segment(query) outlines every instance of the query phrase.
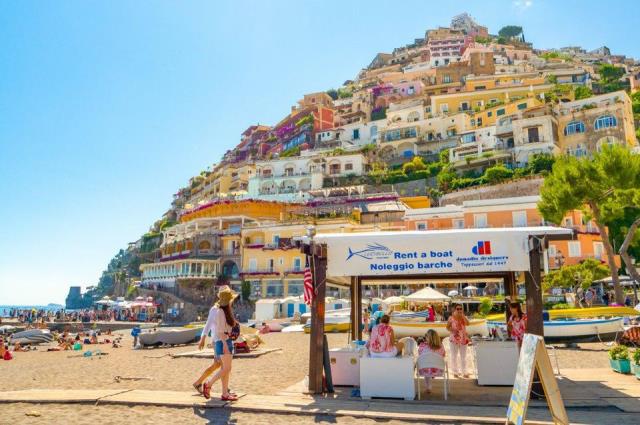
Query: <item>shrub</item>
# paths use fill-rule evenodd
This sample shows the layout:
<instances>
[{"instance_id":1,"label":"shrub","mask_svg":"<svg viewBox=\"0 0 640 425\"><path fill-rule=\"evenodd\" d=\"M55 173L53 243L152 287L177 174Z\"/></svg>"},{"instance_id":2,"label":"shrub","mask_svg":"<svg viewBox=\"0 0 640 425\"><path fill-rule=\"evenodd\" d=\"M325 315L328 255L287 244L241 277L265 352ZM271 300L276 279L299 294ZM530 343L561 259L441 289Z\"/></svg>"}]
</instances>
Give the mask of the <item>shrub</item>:
<instances>
[{"instance_id":1,"label":"shrub","mask_svg":"<svg viewBox=\"0 0 640 425\"><path fill-rule=\"evenodd\" d=\"M608 353L611 360L628 360L629 358L629 354L628 349L626 346L622 345L618 345L611 348Z\"/></svg>"},{"instance_id":2,"label":"shrub","mask_svg":"<svg viewBox=\"0 0 640 425\"><path fill-rule=\"evenodd\" d=\"M486 169L484 175L485 180L490 184L498 183L509 179L513 177L514 171L508 168L501 164Z\"/></svg>"},{"instance_id":3,"label":"shrub","mask_svg":"<svg viewBox=\"0 0 640 425\"><path fill-rule=\"evenodd\" d=\"M491 311L493 307L493 303L491 299L487 297L485 297L480 300L480 303L478 309L479 313L483 316L487 316Z\"/></svg>"},{"instance_id":4,"label":"shrub","mask_svg":"<svg viewBox=\"0 0 640 425\"><path fill-rule=\"evenodd\" d=\"M632 358L634 364L640 366L640 349L636 349L633 353Z\"/></svg>"},{"instance_id":5,"label":"shrub","mask_svg":"<svg viewBox=\"0 0 640 425\"><path fill-rule=\"evenodd\" d=\"M243 280L241 283L241 295L243 300L248 301L251 294L251 284L249 281Z\"/></svg>"},{"instance_id":6,"label":"shrub","mask_svg":"<svg viewBox=\"0 0 640 425\"><path fill-rule=\"evenodd\" d=\"M556 303L551 306L552 311L553 310L559 310L570 309L574 307L567 303Z\"/></svg>"}]
</instances>

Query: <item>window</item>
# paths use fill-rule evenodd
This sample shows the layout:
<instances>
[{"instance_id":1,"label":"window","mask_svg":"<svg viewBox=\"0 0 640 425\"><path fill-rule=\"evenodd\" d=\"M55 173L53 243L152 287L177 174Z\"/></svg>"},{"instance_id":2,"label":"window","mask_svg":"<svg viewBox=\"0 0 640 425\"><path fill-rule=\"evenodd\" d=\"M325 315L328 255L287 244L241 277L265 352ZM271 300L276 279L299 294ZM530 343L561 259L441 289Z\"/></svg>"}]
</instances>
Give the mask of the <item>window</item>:
<instances>
[{"instance_id":1,"label":"window","mask_svg":"<svg viewBox=\"0 0 640 425\"><path fill-rule=\"evenodd\" d=\"M270 272L274 271L275 263L274 259L268 259L266 262L267 267L267 271L271 271Z\"/></svg>"},{"instance_id":2,"label":"window","mask_svg":"<svg viewBox=\"0 0 640 425\"><path fill-rule=\"evenodd\" d=\"M571 217L567 217L566 219L565 217L565 227L572 228L574 226L573 219Z\"/></svg>"},{"instance_id":3,"label":"window","mask_svg":"<svg viewBox=\"0 0 640 425\"><path fill-rule=\"evenodd\" d=\"M464 219L454 219L452 220L453 228L456 229L463 229L464 227Z\"/></svg>"},{"instance_id":4,"label":"window","mask_svg":"<svg viewBox=\"0 0 640 425\"><path fill-rule=\"evenodd\" d=\"M583 133L585 132L585 126L583 122L579 121L570 121L565 127L564 131L564 135L566 136L574 134Z\"/></svg>"},{"instance_id":5,"label":"window","mask_svg":"<svg viewBox=\"0 0 640 425\"><path fill-rule=\"evenodd\" d=\"M299 257L295 257L293 261L293 270L296 271L300 271L301 269L301 258Z\"/></svg>"},{"instance_id":6,"label":"window","mask_svg":"<svg viewBox=\"0 0 640 425\"><path fill-rule=\"evenodd\" d=\"M351 163L346 163L345 166L345 171L352 171L353 169L353 164Z\"/></svg>"},{"instance_id":7,"label":"window","mask_svg":"<svg viewBox=\"0 0 640 425\"><path fill-rule=\"evenodd\" d=\"M249 272L253 272L257 271L257 259L253 258L252 258L250 259L249 260Z\"/></svg>"},{"instance_id":8,"label":"window","mask_svg":"<svg viewBox=\"0 0 640 425\"><path fill-rule=\"evenodd\" d=\"M441 114L442 113L447 113L449 109L448 106L448 104L442 104L440 107Z\"/></svg>"},{"instance_id":9,"label":"window","mask_svg":"<svg viewBox=\"0 0 640 425\"><path fill-rule=\"evenodd\" d=\"M606 115L600 117L596 119L595 124L595 129L597 130L604 129L617 126L617 121L615 117L611 115Z\"/></svg>"},{"instance_id":10,"label":"window","mask_svg":"<svg viewBox=\"0 0 640 425\"><path fill-rule=\"evenodd\" d=\"M279 245L280 237L280 236L276 234L277 235L273 235L272 239L272 243L277 246Z\"/></svg>"},{"instance_id":11,"label":"window","mask_svg":"<svg viewBox=\"0 0 640 425\"><path fill-rule=\"evenodd\" d=\"M290 280L288 283L288 296L297 296L302 294L303 292L303 281L301 280Z\"/></svg>"},{"instance_id":12,"label":"window","mask_svg":"<svg viewBox=\"0 0 640 425\"><path fill-rule=\"evenodd\" d=\"M488 111L487 113L487 117L492 117L493 113L492 111Z\"/></svg>"},{"instance_id":13,"label":"window","mask_svg":"<svg viewBox=\"0 0 640 425\"><path fill-rule=\"evenodd\" d=\"M551 257L556 257L557 255L557 249L555 245L550 244L548 248L548 256Z\"/></svg>"},{"instance_id":14,"label":"window","mask_svg":"<svg viewBox=\"0 0 640 425\"><path fill-rule=\"evenodd\" d=\"M513 213L512 211L513 225L515 227L526 227L527 225L527 216L526 211L514 211Z\"/></svg>"},{"instance_id":15,"label":"window","mask_svg":"<svg viewBox=\"0 0 640 425\"><path fill-rule=\"evenodd\" d=\"M354 129L353 132L353 140L356 140L360 139L359 129Z\"/></svg>"},{"instance_id":16,"label":"window","mask_svg":"<svg viewBox=\"0 0 640 425\"><path fill-rule=\"evenodd\" d=\"M518 110L523 110L527 108L527 103L520 103L522 104L518 104L517 107Z\"/></svg>"},{"instance_id":17,"label":"window","mask_svg":"<svg viewBox=\"0 0 640 425\"><path fill-rule=\"evenodd\" d=\"M420 222L416 224L416 229L422 231L427 230L427 223L425 222Z\"/></svg>"},{"instance_id":18,"label":"window","mask_svg":"<svg viewBox=\"0 0 640 425\"><path fill-rule=\"evenodd\" d=\"M601 260L603 259L604 251L604 247L602 242L595 242L593 243L594 253L594 258Z\"/></svg>"},{"instance_id":19,"label":"window","mask_svg":"<svg viewBox=\"0 0 640 425\"><path fill-rule=\"evenodd\" d=\"M377 126L373 125L375 126L371 126L370 131L370 137L373 139L377 136L378 130Z\"/></svg>"},{"instance_id":20,"label":"window","mask_svg":"<svg viewBox=\"0 0 640 425\"><path fill-rule=\"evenodd\" d=\"M451 76L448 74L444 75L443 75L442 79L442 83L451 83L452 81Z\"/></svg>"},{"instance_id":21,"label":"window","mask_svg":"<svg viewBox=\"0 0 640 425\"><path fill-rule=\"evenodd\" d=\"M267 280L266 283L267 294L265 295L268 297L282 297L284 292L284 287L282 281L278 280Z\"/></svg>"},{"instance_id":22,"label":"window","mask_svg":"<svg viewBox=\"0 0 640 425\"><path fill-rule=\"evenodd\" d=\"M503 107L502 109L498 109L496 112L496 116L500 116L505 114L505 110Z\"/></svg>"},{"instance_id":23,"label":"window","mask_svg":"<svg viewBox=\"0 0 640 425\"><path fill-rule=\"evenodd\" d=\"M474 227L477 228L486 228L487 226L487 214L483 213L481 214L474 214Z\"/></svg>"},{"instance_id":24,"label":"window","mask_svg":"<svg viewBox=\"0 0 640 425\"><path fill-rule=\"evenodd\" d=\"M469 103L467 102L461 102L460 105L460 110L465 111L469 110Z\"/></svg>"},{"instance_id":25,"label":"window","mask_svg":"<svg viewBox=\"0 0 640 425\"><path fill-rule=\"evenodd\" d=\"M569 251L569 257L580 257L581 255L581 249L580 242L578 241L571 241L568 243Z\"/></svg>"},{"instance_id":26,"label":"window","mask_svg":"<svg viewBox=\"0 0 640 425\"><path fill-rule=\"evenodd\" d=\"M477 107L481 107L485 104L484 103L481 99L480 101L477 101L476 104Z\"/></svg>"},{"instance_id":27,"label":"window","mask_svg":"<svg viewBox=\"0 0 640 425\"><path fill-rule=\"evenodd\" d=\"M483 117L478 117L477 120L477 126L480 127L481 127L483 123L482 118Z\"/></svg>"}]
</instances>

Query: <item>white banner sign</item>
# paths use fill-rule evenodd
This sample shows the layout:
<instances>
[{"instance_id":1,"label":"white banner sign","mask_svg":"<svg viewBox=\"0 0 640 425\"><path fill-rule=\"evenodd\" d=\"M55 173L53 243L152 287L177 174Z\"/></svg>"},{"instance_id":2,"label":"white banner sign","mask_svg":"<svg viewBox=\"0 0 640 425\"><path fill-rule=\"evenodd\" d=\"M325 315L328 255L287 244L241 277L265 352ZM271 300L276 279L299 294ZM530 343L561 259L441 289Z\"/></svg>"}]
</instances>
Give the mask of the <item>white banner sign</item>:
<instances>
[{"instance_id":1,"label":"white banner sign","mask_svg":"<svg viewBox=\"0 0 640 425\"><path fill-rule=\"evenodd\" d=\"M528 251L528 234L517 232L489 231L449 232L409 232L365 234L318 235L316 242L327 243L328 267L328 277L354 276L421 274L526 271L530 270Z\"/></svg>"}]
</instances>

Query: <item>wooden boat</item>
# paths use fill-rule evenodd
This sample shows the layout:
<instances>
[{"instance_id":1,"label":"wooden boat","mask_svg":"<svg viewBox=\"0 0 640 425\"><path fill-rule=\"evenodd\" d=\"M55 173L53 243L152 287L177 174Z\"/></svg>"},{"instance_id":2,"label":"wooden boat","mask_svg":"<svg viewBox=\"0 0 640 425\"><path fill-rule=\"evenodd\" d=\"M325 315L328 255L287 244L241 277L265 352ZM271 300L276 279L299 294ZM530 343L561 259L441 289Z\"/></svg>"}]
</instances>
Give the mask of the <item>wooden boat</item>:
<instances>
[{"instance_id":1,"label":"wooden boat","mask_svg":"<svg viewBox=\"0 0 640 425\"><path fill-rule=\"evenodd\" d=\"M52 342L53 336L48 329L31 329L12 334L10 338L10 344L20 343L22 345L33 345Z\"/></svg>"},{"instance_id":2,"label":"wooden boat","mask_svg":"<svg viewBox=\"0 0 640 425\"><path fill-rule=\"evenodd\" d=\"M544 334L545 342L559 344L568 343L606 342L615 340L624 333L623 317L616 317L605 319L564 319L544 321ZM489 326L497 326L505 327L504 322L489 322Z\"/></svg>"}]
</instances>

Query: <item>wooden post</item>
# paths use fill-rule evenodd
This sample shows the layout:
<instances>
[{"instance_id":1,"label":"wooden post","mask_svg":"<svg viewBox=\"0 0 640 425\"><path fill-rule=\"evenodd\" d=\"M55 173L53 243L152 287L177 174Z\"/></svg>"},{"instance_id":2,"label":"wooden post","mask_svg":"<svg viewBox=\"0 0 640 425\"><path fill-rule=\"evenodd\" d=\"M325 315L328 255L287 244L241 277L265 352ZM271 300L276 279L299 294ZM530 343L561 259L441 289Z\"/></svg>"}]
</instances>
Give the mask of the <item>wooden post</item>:
<instances>
[{"instance_id":1,"label":"wooden post","mask_svg":"<svg viewBox=\"0 0 640 425\"><path fill-rule=\"evenodd\" d=\"M327 264L326 257L322 246L311 244L311 264L315 294L313 300L311 308L311 318L312 316L310 339L309 366L309 391L315 394L319 394L323 392L323 367L324 345L325 307L326 283L326 268Z\"/></svg>"},{"instance_id":2,"label":"wooden post","mask_svg":"<svg viewBox=\"0 0 640 425\"><path fill-rule=\"evenodd\" d=\"M356 283L356 277L351 277L350 292L350 305L351 311L350 318L351 322L350 327L350 340L358 339L357 336L357 330L356 326L357 320L356 314L357 308Z\"/></svg>"},{"instance_id":3,"label":"wooden post","mask_svg":"<svg viewBox=\"0 0 640 425\"><path fill-rule=\"evenodd\" d=\"M529 239L529 250L530 272L525 272L525 278L527 314L527 332L544 337L543 305L542 292L541 259L542 248L540 239L532 236ZM544 398L544 389L537 372L535 370L531 390L531 398Z\"/></svg>"},{"instance_id":4,"label":"wooden post","mask_svg":"<svg viewBox=\"0 0 640 425\"><path fill-rule=\"evenodd\" d=\"M544 336L543 311L542 286L541 268L540 264L541 256L541 250L540 239L534 237L530 237L529 242L529 250L530 272L525 272L526 303L527 323L527 332L535 335Z\"/></svg>"},{"instance_id":5,"label":"wooden post","mask_svg":"<svg viewBox=\"0 0 640 425\"><path fill-rule=\"evenodd\" d=\"M508 297L512 300L517 296L517 289L515 276L515 272L509 272L504 280L505 298ZM507 323L510 317L510 310L509 306L505 304L505 315L506 319L505 323Z\"/></svg>"},{"instance_id":6,"label":"wooden post","mask_svg":"<svg viewBox=\"0 0 640 425\"><path fill-rule=\"evenodd\" d=\"M363 321L362 318L363 311L362 306L362 277L356 277L356 314L357 322L355 338L357 340L362 340L362 333L363 331L361 325Z\"/></svg>"}]
</instances>

